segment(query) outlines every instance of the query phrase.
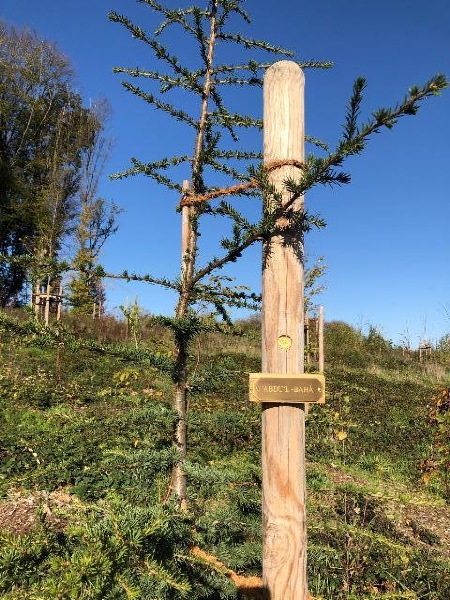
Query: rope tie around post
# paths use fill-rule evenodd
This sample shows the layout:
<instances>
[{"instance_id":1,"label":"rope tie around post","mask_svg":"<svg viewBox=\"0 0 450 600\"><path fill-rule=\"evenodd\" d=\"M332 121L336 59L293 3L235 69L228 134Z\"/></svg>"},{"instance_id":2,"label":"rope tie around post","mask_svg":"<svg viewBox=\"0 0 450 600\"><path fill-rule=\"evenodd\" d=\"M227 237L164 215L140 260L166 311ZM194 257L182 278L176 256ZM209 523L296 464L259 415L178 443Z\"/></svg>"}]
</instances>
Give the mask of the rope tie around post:
<instances>
[{"instance_id":1,"label":"rope tie around post","mask_svg":"<svg viewBox=\"0 0 450 600\"><path fill-rule=\"evenodd\" d=\"M252 178L249 182L237 184L226 188L219 188L205 194L197 196L193 195L189 190L189 188L183 188L183 196L180 202L180 207L183 208L189 206L193 206L224 196L239 194L251 189L255 189L260 187L258 182ZM292 166L302 170L303 166L303 163L294 159L274 161L264 164L264 168L267 173L284 166Z\"/></svg>"}]
</instances>

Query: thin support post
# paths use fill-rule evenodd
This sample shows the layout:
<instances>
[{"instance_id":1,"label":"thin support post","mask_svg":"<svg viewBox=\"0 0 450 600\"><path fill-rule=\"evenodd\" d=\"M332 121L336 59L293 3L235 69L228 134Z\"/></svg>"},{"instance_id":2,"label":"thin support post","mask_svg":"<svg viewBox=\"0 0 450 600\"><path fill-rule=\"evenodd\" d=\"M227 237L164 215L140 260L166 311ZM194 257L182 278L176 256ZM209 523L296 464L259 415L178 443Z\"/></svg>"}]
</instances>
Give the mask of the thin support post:
<instances>
[{"instance_id":1,"label":"thin support post","mask_svg":"<svg viewBox=\"0 0 450 600\"><path fill-rule=\"evenodd\" d=\"M63 292L62 285L59 285L58 291L57 306L57 313L56 320L59 322L61 319L62 305L62 298Z\"/></svg>"},{"instance_id":2,"label":"thin support post","mask_svg":"<svg viewBox=\"0 0 450 600\"><path fill-rule=\"evenodd\" d=\"M41 297L41 285L39 281L35 283L35 291L33 296L34 302L34 313L36 317L40 317L41 307L40 309Z\"/></svg>"},{"instance_id":3,"label":"thin support post","mask_svg":"<svg viewBox=\"0 0 450 600\"><path fill-rule=\"evenodd\" d=\"M323 306L319 306L318 321L318 336L319 356L319 360L318 369L320 373L324 373L324 313Z\"/></svg>"},{"instance_id":4,"label":"thin support post","mask_svg":"<svg viewBox=\"0 0 450 600\"><path fill-rule=\"evenodd\" d=\"M307 312L305 316L304 331L304 340L306 351L306 363L309 365L311 361L310 346L310 325L309 316Z\"/></svg>"},{"instance_id":5,"label":"thin support post","mask_svg":"<svg viewBox=\"0 0 450 600\"><path fill-rule=\"evenodd\" d=\"M187 482L183 462L186 456L187 436L187 405L188 399L186 363L187 346L179 346L176 365L177 373L177 380L174 393L174 407L177 413L177 422L174 437L174 441L178 454L178 459L174 466L172 474L172 488L180 503L181 508L186 508L187 504L186 493ZM181 275L182 297L177 308L177 317L184 316L188 306L188 297L190 281L192 277L196 242L196 235L191 223L194 216L194 207L186 204L182 209L181 256ZM189 194L190 182L184 179L182 188L185 195Z\"/></svg>"},{"instance_id":6,"label":"thin support post","mask_svg":"<svg viewBox=\"0 0 450 600\"><path fill-rule=\"evenodd\" d=\"M46 290L45 301L45 313L44 311L45 317L45 325L48 326L49 324L50 304L50 296L51 286L50 277L48 277L47 280Z\"/></svg>"},{"instance_id":7,"label":"thin support post","mask_svg":"<svg viewBox=\"0 0 450 600\"><path fill-rule=\"evenodd\" d=\"M262 420L263 521L263 584L267 598L271 600L304 600L308 597L306 571L305 451L305 404L283 404L275 403L263 403ZM262 369L265 373L304 373L303 238L298 226L293 227L284 219L280 224L279 231L264 243L263 254ZM279 61L267 70L264 81L264 163L268 166L275 161L304 161L304 77L299 65L290 61ZM286 165L271 171L270 180L285 201L290 197L283 184L287 178L300 179L301 173L297 167ZM299 198L292 208L303 211L303 199ZM270 199L265 198L265 211L271 211Z\"/></svg>"}]
</instances>

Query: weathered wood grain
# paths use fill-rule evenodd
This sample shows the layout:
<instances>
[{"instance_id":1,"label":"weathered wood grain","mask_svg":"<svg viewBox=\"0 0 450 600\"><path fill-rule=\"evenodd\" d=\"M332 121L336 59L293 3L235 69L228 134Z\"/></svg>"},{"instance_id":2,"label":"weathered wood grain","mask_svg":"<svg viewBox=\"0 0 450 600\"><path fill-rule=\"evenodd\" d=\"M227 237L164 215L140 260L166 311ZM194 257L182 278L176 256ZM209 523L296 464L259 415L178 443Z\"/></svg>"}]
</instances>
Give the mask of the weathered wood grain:
<instances>
[{"instance_id":1,"label":"weathered wood grain","mask_svg":"<svg viewBox=\"0 0 450 600\"><path fill-rule=\"evenodd\" d=\"M305 404L263 404L262 458L263 476L263 580L269 600L307 600L306 561L305 464ZM265 244L263 272L262 371L269 373L302 373L304 368L303 269L303 237L301 232L287 227ZM264 82L264 161L267 166L274 161L294 159L304 161L304 78L302 70L293 62L281 61L268 68ZM302 172L295 166L284 166L271 171L270 178L279 191L287 177L299 178ZM303 201L298 199L295 208L302 211ZM270 203L266 201L266 210L271 210Z\"/></svg>"}]
</instances>

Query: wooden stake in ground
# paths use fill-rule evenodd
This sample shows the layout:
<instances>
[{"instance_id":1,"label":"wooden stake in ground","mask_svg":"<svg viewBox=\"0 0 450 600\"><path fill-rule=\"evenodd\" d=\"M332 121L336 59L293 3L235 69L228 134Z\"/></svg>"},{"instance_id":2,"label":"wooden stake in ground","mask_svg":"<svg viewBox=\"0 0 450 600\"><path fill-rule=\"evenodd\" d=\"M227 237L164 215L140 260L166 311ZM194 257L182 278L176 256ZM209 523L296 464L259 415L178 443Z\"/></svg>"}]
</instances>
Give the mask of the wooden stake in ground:
<instances>
[{"instance_id":1,"label":"wooden stake in ground","mask_svg":"<svg viewBox=\"0 0 450 600\"><path fill-rule=\"evenodd\" d=\"M319 310L317 323L318 333L318 342L319 354L318 369L320 373L324 373L324 317L323 306L319 306Z\"/></svg>"},{"instance_id":2,"label":"wooden stake in ground","mask_svg":"<svg viewBox=\"0 0 450 600\"><path fill-rule=\"evenodd\" d=\"M180 502L182 508L186 508L186 474L182 463L186 456L187 434L187 344L179 346L176 362L177 380L175 387L174 407L177 413L178 417L174 438L174 442L178 452L179 458L173 469L171 486ZM194 206L182 206L181 261L181 281L182 291L177 309L177 317L184 316L187 309L194 264L194 258L196 238L191 222L194 216ZM188 195L190 184L186 179L183 183L183 193Z\"/></svg>"},{"instance_id":3,"label":"wooden stake in ground","mask_svg":"<svg viewBox=\"0 0 450 600\"><path fill-rule=\"evenodd\" d=\"M306 561L305 464L305 404L265 403L263 407L262 424L263 511L263 579L267 597L271 600L307 600ZM303 232L288 225L265 244L263 274L262 371L268 373L302 373L304 369L303 264ZM264 162L267 166L275 161L304 160L304 77L299 65L289 61L279 61L267 70L264 81ZM295 166L284 166L270 172L270 180L281 192L285 178L299 178L301 173ZM304 204L299 198L294 209L301 211ZM266 200L265 210L270 210Z\"/></svg>"}]
</instances>

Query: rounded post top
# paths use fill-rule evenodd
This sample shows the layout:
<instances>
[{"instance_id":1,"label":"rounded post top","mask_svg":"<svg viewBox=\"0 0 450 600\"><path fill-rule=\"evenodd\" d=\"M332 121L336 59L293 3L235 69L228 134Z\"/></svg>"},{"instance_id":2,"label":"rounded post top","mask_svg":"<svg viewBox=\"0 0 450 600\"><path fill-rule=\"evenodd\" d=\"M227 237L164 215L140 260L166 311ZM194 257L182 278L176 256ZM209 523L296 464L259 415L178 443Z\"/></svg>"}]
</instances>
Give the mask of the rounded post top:
<instances>
[{"instance_id":1,"label":"rounded post top","mask_svg":"<svg viewBox=\"0 0 450 600\"><path fill-rule=\"evenodd\" d=\"M274 63L266 69L265 77L279 77L277 76L294 78L298 77L304 80L304 73L301 67L295 62L291 60L281 60Z\"/></svg>"},{"instance_id":2,"label":"rounded post top","mask_svg":"<svg viewBox=\"0 0 450 600\"><path fill-rule=\"evenodd\" d=\"M271 65L265 73L263 91L264 164L276 161L294 159L301 162L304 160L304 94L305 82L303 72L300 66L294 61L282 60ZM272 174L271 180L278 179L280 184L288 177L295 177L299 175L298 170L287 166Z\"/></svg>"}]
</instances>

